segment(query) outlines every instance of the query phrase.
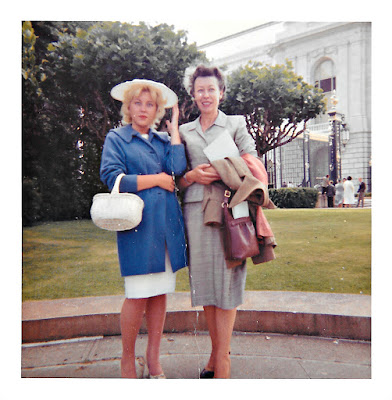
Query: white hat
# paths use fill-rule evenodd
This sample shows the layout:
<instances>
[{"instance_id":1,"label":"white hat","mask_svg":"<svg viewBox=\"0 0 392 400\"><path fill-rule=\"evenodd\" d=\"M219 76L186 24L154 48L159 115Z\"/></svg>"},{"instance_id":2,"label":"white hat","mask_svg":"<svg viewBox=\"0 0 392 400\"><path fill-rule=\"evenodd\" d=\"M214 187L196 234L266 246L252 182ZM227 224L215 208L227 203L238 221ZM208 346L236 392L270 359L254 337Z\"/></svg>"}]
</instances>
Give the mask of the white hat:
<instances>
[{"instance_id":1,"label":"white hat","mask_svg":"<svg viewBox=\"0 0 392 400\"><path fill-rule=\"evenodd\" d=\"M176 94L170 89L165 85L161 83L149 80L143 79L134 79L134 80L121 83L112 88L111 92L111 96L115 99L120 101L124 101L124 93L132 87L132 85L139 84L143 84L160 90L163 98L166 100L165 108L170 108L174 106L178 102L178 98Z\"/></svg>"}]
</instances>

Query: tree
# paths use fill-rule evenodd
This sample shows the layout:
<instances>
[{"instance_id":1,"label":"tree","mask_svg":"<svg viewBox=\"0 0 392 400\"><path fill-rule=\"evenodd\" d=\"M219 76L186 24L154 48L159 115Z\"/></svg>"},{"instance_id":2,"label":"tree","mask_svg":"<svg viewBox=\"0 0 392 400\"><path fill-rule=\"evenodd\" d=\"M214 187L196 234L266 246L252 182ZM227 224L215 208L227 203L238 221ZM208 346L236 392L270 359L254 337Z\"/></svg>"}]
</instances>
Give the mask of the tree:
<instances>
[{"instance_id":1,"label":"tree","mask_svg":"<svg viewBox=\"0 0 392 400\"><path fill-rule=\"evenodd\" d=\"M36 56L36 47L37 37L31 23L27 21L22 24L22 35L23 39L22 54L22 100L23 104L22 113L22 120L23 132L29 134L23 134L22 141L23 163L22 167L23 183L22 193L23 201L23 205L22 216L24 224L29 224L42 217L41 206L42 208L42 198L37 177L41 171L39 160L39 150L41 146L41 126L39 116L44 103L42 91L40 87L40 82L46 78L40 69L40 63Z\"/></svg>"},{"instance_id":2,"label":"tree","mask_svg":"<svg viewBox=\"0 0 392 400\"><path fill-rule=\"evenodd\" d=\"M276 147L289 143L305 131L307 122L326 110L323 94L322 90L310 85L304 81L302 77L295 74L291 63L287 61L286 65L264 65L258 62L253 62L232 72L228 78L228 87L222 109L229 114L241 114L245 116L247 127L249 132L255 140L259 157Z\"/></svg>"},{"instance_id":3,"label":"tree","mask_svg":"<svg viewBox=\"0 0 392 400\"><path fill-rule=\"evenodd\" d=\"M182 82L186 68L198 60L205 61L205 56L198 51L195 44L188 44L185 31L174 32L173 27L165 24L151 27L143 23L133 25L116 22L25 22L24 36L31 37L34 45L26 41L24 46L23 73L23 134L24 216L24 224L44 219L68 219L78 217L88 217L92 198L95 193L105 190L99 178L99 169L102 146L107 132L120 122L120 103L111 98L110 89L120 82L137 78L153 79L165 83L178 94L182 108L182 117L186 119L192 108L192 104L183 87ZM33 64L35 80L27 79L24 65Z\"/></svg>"},{"instance_id":4,"label":"tree","mask_svg":"<svg viewBox=\"0 0 392 400\"><path fill-rule=\"evenodd\" d=\"M47 65L49 82L52 91L61 92L67 100L82 110L81 127L86 128L100 140L103 141L107 132L114 124L119 123L119 103L110 97L110 89L120 82L137 78L142 78L156 80L164 83L176 92L182 100L186 93L182 85L185 69L197 59L202 57L195 44L187 45L185 32L181 31L175 33L172 26L162 24L151 28L142 22L138 25L123 24L118 22L103 22L95 24L87 29L76 29L76 34L64 32L59 36L58 41L49 44L47 58L49 62Z\"/></svg>"}]
</instances>

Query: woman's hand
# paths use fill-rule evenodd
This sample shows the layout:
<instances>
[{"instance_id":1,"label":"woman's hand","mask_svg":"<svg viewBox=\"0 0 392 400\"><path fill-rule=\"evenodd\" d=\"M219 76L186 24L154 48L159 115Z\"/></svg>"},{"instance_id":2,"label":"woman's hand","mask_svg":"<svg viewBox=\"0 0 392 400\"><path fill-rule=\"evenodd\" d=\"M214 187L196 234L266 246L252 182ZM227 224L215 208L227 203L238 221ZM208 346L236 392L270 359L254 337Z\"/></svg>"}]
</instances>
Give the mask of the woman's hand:
<instances>
[{"instance_id":1,"label":"woman's hand","mask_svg":"<svg viewBox=\"0 0 392 400\"><path fill-rule=\"evenodd\" d=\"M137 190L139 191L156 187L160 187L168 191L173 192L175 187L174 181L171 175L162 172L158 174L144 175L137 175Z\"/></svg>"},{"instance_id":2,"label":"woman's hand","mask_svg":"<svg viewBox=\"0 0 392 400\"><path fill-rule=\"evenodd\" d=\"M158 186L170 192L173 192L175 188L175 184L172 176L167 174L163 172L159 173L156 177L157 178L157 182L156 186Z\"/></svg>"},{"instance_id":3,"label":"woman's hand","mask_svg":"<svg viewBox=\"0 0 392 400\"><path fill-rule=\"evenodd\" d=\"M179 134L178 126L179 116L179 110L178 103L173 106L172 111L172 117L170 122L166 120L166 124L170 134L171 138L171 144L180 144L181 140Z\"/></svg>"},{"instance_id":4,"label":"woman's hand","mask_svg":"<svg viewBox=\"0 0 392 400\"><path fill-rule=\"evenodd\" d=\"M186 181L189 183L194 183L194 182L205 185L208 185L217 180L221 179L219 174L217 172L214 167L209 164L201 164L192 170L186 173Z\"/></svg>"}]
</instances>

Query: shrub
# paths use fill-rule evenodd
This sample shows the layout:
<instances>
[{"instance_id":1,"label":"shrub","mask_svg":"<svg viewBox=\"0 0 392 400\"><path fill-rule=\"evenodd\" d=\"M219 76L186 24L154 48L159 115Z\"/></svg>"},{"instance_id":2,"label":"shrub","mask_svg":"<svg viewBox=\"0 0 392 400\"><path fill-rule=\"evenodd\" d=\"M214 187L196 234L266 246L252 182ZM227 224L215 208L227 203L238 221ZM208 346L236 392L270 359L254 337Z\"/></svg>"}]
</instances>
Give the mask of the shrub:
<instances>
[{"instance_id":1,"label":"shrub","mask_svg":"<svg viewBox=\"0 0 392 400\"><path fill-rule=\"evenodd\" d=\"M273 189L269 189L269 194L270 198L278 208L315 208L317 201L318 197L318 193L317 189L311 188L304 188L289 188Z\"/></svg>"},{"instance_id":2,"label":"shrub","mask_svg":"<svg viewBox=\"0 0 392 400\"><path fill-rule=\"evenodd\" d=\"M38 188L38 184L37 180L33 179L24 178L22 185L22 220L23 226L30 226L37 221L41 220L42 216L42 197L40 193Z\"/></svg>"}]
</instances>

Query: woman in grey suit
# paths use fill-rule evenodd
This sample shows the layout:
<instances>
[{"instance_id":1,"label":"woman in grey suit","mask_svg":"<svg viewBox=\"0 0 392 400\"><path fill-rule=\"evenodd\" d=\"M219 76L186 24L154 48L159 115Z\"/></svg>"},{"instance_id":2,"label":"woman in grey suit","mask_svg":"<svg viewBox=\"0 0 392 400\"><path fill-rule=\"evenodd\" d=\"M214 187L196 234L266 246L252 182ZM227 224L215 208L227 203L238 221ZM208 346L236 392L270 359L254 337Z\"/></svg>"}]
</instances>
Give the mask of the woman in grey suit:
<instances>
[{"instance_id":1,"label":"woman in grey suit","mask_svg":"<svg viewBox=\"0 0 392 400\"><path fill-rule=\"evenodd\" d=\"M188 170L180 181L180 187L185 188L184 205L184 213L189 249L189 270L192 306L203 306L211 339L212 351L208 362L201 374L200 378L230 378L230 344L237 308L243 301L246 277L246 261L234 268L227 268L219 226L204 225L203 218L202 202L205 187L215 181L220 180L220 176L210 164L203 150L222 133L230 133L241 155L248 153L257 156L254 141L247 131L243 116L228 116L218 109L219 103L223 98L225 90L224 77L218 68L212 67L198 66L190 78L189 91L201 114L195 121L180 126L180 135L185 148L188 161Z\"/></svg>"}]
</instances>

